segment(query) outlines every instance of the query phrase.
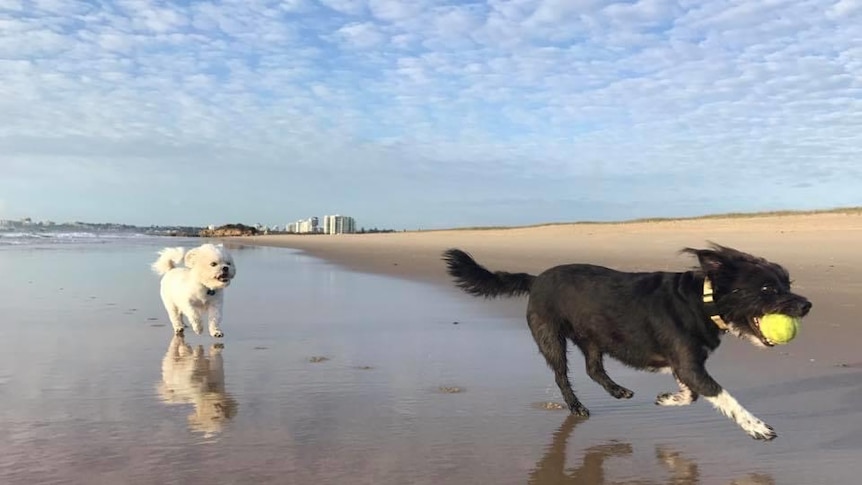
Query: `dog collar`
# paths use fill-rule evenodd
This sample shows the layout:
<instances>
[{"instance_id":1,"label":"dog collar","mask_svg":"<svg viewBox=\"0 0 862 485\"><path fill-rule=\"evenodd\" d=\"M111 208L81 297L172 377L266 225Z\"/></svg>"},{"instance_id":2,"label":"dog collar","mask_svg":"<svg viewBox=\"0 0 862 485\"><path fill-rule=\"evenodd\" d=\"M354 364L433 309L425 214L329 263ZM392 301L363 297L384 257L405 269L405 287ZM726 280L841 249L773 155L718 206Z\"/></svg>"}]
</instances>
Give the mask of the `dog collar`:
<instances>
[{"instance_id":1,"label":"dog collar","mask_svg":"<svg viewBox=\"0 0 862 485\"><path fill-rule=\"evenodd\" d=\"M208 288L206 292L207 295L212 296L216 294L216 290Z\"/></svg>"},{"instance_id":2,"label":"dog collar","mask_svg":"<svg viewBox=\"0 0 862 485\"><path fill-rule=\"evenodd\" d=\"M703 299L704 305L712 320L718 328L724 331L728 331L728 325L719 314L714 300L714 294L712 284L709 278L705 276L703 284Z\"/></svg>"}]
</instances>

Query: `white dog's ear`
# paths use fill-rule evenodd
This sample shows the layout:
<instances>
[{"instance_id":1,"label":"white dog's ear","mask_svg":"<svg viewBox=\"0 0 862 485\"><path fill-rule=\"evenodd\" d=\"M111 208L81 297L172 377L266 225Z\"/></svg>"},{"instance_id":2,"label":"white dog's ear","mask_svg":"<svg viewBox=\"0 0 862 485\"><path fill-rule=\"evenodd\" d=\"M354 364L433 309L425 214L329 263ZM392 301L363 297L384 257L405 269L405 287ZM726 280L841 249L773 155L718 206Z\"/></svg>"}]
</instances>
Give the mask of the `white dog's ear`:
<instances>
[{"instance_id":1,"label":"white dog's ear","mask_svg":"<svg viewBox=\"0 0 862 485\"><path fill-rule=\"evenodd\" d=\"M194 261L196 257L198 252L198 248L195 248L190 250L185 254L184 259L184 265L187 267L191 267L194 265Z\"/></svg>"}]
</instances>

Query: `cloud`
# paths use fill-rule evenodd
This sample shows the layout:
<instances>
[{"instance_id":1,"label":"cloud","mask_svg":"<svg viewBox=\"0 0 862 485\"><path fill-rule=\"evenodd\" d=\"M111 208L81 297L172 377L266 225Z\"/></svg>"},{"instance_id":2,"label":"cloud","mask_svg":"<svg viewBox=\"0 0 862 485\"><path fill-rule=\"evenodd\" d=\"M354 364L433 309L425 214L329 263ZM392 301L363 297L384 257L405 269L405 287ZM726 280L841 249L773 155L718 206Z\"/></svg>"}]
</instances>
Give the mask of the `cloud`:
<instances>
[{"instance_id":1,"label":"cloud","mask_svg":"<svg viewBox=\"0 0 862 485\"><path fill-rule=\"evenodd\" d=\"M862 1L856 0L839 0L827 11L827 15L831 18L838 20L842 17L859 13L862 9Z\"/></svg>"},{"instance_id":2,"label":"cloud","mask_svg":"<svg viewBox=\"0 0 862 485\"><path fill-rule=\"evenodd\" d=\"M368 0L368 6L372 16L381 21L398 21L413 18L420 14L427 6L428 2L424 0Z\"/></svg>"},{"instance_id":3,"label":"cloud","mask_svg":"<svg viewBox=\"0 0 862 485\"><path fill-rule=\"evenodd\" d=\"M215 206L193 203L194 193L208 192L220 181L242 182L236 201L217 203L218 209L251 219L294 219L316 208L341 204L341 213L356 210L377 225L418 225L420 216L444 225L459 202L470 205L470 225L570 213L595 219L645 210L680 212L692 211L691 197L704 197L703 207L715 209L794 203L782 197L789 188L802 187L812 202L828 206L862 202L849 188L862 183L862 168L856 159L862 139L861 63L856 31L862 12L857 1L776 0L767 2L638 0L631 2L523 0L460 3L428 1L360 0L226 0L215 4L128 0L99 3L66 1L0 2L0 98L0 172L0 195L10 208L42 207L51 219L83 218L99 204L56 204L81 186L135 179L142 206L126 208L129 217L209 222ZM180 189L169 212L156 212L158 195L147 192L162 186ZM445 212L431 209L436 199L452 204ZM509 193L514 204L500 204L500 192ZM587 195L573 198L571 186Z\"/></svg>"},{"instance_id":4,"label":"cloud","mask_svg":"<svg viewBox=\"0 0 862 485\"><path fill-rule=\"evenodd\" d=\"M385 40L385 37L373 23L366 22L364 23L353 23L345 25L336 31L336 36L348 47L352 47L360 49L366 49L374 47L378 45Z\"/></svg>"},{"instance_id":5,"label":"cloud","mask_svg":"<svg viewBox=\"0 0 862 485\"><path fill-rule=\"evenodd\" d=\"M364 0L320 0L320 3L333 10L339 13L350 15L360 15L366 10L366 6Z\"/></svg>"}]
</instances>

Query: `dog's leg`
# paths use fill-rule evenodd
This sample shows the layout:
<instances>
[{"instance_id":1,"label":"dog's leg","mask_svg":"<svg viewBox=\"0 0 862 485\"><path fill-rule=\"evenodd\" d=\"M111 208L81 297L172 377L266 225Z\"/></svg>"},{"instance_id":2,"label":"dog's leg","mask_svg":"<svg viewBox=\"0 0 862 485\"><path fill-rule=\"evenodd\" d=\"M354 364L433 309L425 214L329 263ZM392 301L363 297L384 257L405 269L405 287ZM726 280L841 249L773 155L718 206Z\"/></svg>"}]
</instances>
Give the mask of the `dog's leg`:
<instances>
[{"instance_id":1,"label":"dog's leg","mask_svg":"<svg viewBox=\"0 0 862 485\"><path fill-rule=\"evenodd\" d=\"M747 410L729 393L718 384L706 371L702 362L684 364L675 370L681 381L695 393L700 394L720 412L737 423L742 429L754 439L763 440L772 440L777 436L774 429L753 415Z\"/></svg>"},{"instance_id":2,"label":"dog's leg","mask_svg":"<svg viewBox=\"0 0 862 485\"><path fill-rule=\"evenodd\" d=\"M696 401L698 397L697 393L693 392L687 385L682 382L676 374L673 374L680 389L677 393L663 393L658 395L655 402L657 405L668 406L681 406L688 405Z\"/></svg>"},{"instance_id":3,"label":"dog's leg","mask_svg":"<svg viewBox=\"0 0 862 485\"><path fill-rule=\"evenodd\" d=\"M224 333L220 328L221 314L222 306L220 302L218 304L213 304L209 310L209 332L212 337L217 338L224 338Z\"/></svg>"},{"instance_id":4,"label":"dog's leg","mask_svg":"<svg viewBox=\"0 0 862 485\"><path fill-rule=\"evenodd\" d=\"M555 375L555 380L571 413L582 416L589 416L589 411L578 399L572 389L568 376L566 348L567 342L565 336L554 331L533 313L530 313L528 317L529 326L540 351L545 358L548 365L553 371Z\"/></svg>"},{"instance_id":5,"label":"dog's leg","mask_svg":"<svg viewBox=\"0 0 862 485\"><path fill-rule=\"evenodd\" d=\"M198 335L202 334L203 330L203 324L201 312L195 307L189 306L184 312L189 320L189 321L194 332Z\"/></svg>"},{"instance_id":6,"label":"dog's leg","mask_svg":"<svg viewBox=\"0 0 862 485\"><path fill-rule=\"evenodd\" d=\"M177 306L173 305L166 305L170 321L174 331L175 335L179 336L183 335L184 331L184 325L181 312Z\"/></svg>"},{"instance_id":7,"label":"dog's leg","mask_svg":"<svg viewBox=\"0 0 862 485\"><path fill-rule=\"evenodd\" d=\"M768 425L752 414L736 401L736 399L725 390L723 388L716 396L703 396L708 401L723 414L732 419L745 431L754 439L763 440L771 440L778 436L772 427Z\"/></svg>"},{"instance_id":8,"label":"dog's leg","mask_svg":"<svg viewBox=\"0 0 862 485\"><path fill-rule=\"evenodd\" d=\"M587 344L578 344L578 345L585 357L586 371L590 378L599 384L613 397L620 399L628 399L634 396L632 391L617 384L609 377L604 368L603 363L603 354L596 346Z\"/></svg>"}]
</instances>

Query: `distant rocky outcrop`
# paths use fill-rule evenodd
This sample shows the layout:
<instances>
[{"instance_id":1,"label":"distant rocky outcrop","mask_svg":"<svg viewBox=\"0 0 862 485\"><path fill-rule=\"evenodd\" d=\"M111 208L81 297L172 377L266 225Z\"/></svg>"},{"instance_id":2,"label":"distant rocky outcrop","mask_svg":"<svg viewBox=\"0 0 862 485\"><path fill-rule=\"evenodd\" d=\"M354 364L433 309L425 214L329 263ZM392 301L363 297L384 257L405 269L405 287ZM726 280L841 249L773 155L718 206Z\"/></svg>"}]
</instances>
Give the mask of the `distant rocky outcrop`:
<instances>
[{"instance_id":1,"label":"distant rocky outcrop","mask_svg":"<svg viewBox=\"0 0 862 485\"><path fill-rule=\"evenodd\" d=\"M204 229L199 232L201 237L220 237L243 236L253 236L258 234L260 232L254 227L241 224L227 224L213 229Z\"/></svg>"}]
</instances>

